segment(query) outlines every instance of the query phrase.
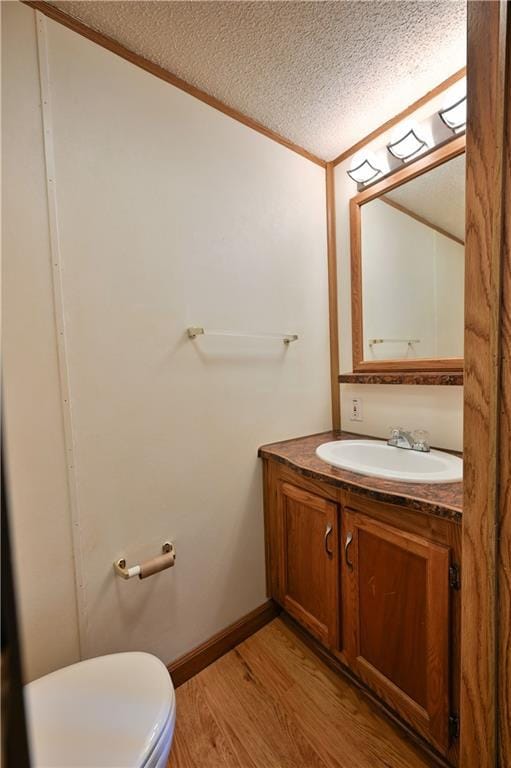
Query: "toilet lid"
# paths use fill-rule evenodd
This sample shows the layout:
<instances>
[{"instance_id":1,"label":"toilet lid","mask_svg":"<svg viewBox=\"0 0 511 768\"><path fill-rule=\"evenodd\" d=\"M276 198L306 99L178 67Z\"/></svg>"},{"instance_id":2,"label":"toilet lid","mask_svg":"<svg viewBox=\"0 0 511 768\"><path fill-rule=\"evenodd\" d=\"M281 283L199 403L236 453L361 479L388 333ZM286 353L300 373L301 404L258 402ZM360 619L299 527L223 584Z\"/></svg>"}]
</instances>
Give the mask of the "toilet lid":
<instances>
[{"instance_id":1,"label":"toilet lid","mask_svg":"<svg viewBox=\"0 0 511 768\"><path fill-rule=\"evenodd\" d=\"M159 659L147 653L131 652L99 657L66 667L31 683L25 687L25 699L27 708L32 765L36 768L71 768L75 766L83 768L139 768L145 764L158 743L163 731L175 713L175 695L168 671Z\"/></svg>"}]
</instances>

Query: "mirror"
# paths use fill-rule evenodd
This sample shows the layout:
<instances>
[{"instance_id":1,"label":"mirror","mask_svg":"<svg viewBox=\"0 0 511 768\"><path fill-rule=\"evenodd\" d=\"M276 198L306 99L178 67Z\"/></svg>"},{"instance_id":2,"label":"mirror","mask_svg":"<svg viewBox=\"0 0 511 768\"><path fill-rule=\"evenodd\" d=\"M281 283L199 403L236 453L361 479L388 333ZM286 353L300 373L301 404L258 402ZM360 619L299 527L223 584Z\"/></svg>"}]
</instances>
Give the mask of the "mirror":
<instances>
[{"instance_id":1,"label":"mirror","mask_svg":"<svg viewBox=\"0 0 511 768\"><path fill-rule=\"evenodd\" d=\"M465 173L465 140L462 136L410 164L357 195L351 202L352 291L354 371L422 371L461 370L463 366L464 304Z\"/></svg>"}]
</instances>

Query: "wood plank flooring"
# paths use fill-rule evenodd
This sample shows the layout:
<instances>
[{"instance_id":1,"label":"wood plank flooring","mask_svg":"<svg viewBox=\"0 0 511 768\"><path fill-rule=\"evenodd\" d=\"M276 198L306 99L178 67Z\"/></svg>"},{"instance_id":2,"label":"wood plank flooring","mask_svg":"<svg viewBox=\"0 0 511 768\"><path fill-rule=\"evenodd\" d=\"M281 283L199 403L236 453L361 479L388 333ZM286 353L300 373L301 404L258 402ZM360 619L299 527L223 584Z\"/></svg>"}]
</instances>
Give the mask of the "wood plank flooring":
<instances>
[{"instance_id":1,"label":"wood plank flooring","mask_svg":"<svg viewBox=\"0 0 511 768\"><path fill-rule=\"evenodd\" d=\"M233 650L177 689L177 723L168 768L430 768L434 764L349 683L329 669L278 617Z\"/></svg>"}]
</instances>

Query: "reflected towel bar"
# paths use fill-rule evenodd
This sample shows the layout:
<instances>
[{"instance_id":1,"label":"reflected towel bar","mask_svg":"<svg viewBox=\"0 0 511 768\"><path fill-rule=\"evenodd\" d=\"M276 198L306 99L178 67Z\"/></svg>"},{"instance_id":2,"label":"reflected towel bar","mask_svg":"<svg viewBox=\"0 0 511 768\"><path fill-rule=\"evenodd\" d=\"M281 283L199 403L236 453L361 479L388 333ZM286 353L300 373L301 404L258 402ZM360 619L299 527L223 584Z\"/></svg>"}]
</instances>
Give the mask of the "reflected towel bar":
<instances>
[{"instance_id":1,"label":"reflected towel bar","mask_svg":"<svg viewBox=\"0 0 511 768\"><path fill-rule=\"evenodd\" d=\"M200 335L237 337L242 338L273 339L283 340L284 344L289 344L299 339L298 334L293 334L279 333L281 334L265 333L257 334L223 330L207 330L202 327L189 327L187 330L188 338L193 339Z\"/></svg>"},{"instance_id":2,"label":"reflected towel bar","mask_svg":"<svg viewBox=\"0 0 511 768\"><path fill-rule=\"evenodd\" d=\"M368 344L371 347L377 344L390 343L405 343L409 345L420 343L420 339L409 339L403 338L399 339L393 338L374 338L369 340Z\"/></svg>"}]
</instances>

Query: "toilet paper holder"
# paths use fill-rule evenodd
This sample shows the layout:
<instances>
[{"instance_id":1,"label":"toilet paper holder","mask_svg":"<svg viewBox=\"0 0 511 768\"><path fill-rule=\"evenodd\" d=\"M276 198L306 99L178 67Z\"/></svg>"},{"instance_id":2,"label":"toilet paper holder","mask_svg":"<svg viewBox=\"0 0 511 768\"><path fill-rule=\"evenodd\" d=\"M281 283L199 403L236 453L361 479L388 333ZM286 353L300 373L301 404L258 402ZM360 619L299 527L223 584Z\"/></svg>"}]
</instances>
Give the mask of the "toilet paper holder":
<instances>
[{"instance_id":1,"label":"toilet paper holder","mask_svg":"<svg viewBox=\"0 0 511 768\"><path fill-rule=\"evenodd\" d=\"M166 541L162 546L162 554L143 563L128 567L125 558L121 558L113 563L115 573L122 578L127 580L137 576L141 579L143 579L174 566L176 557L175 547L172 542Z\"/></svg>"}]
</instances>

